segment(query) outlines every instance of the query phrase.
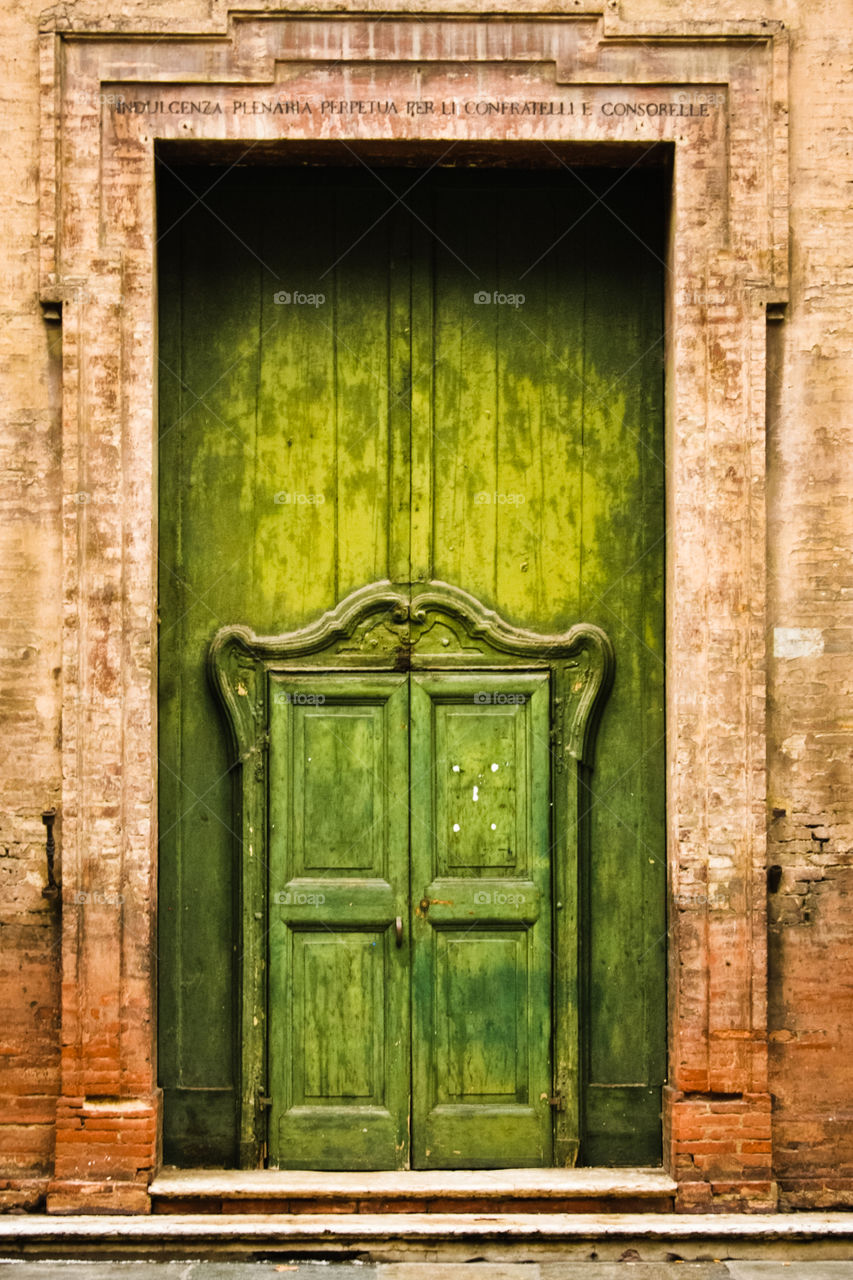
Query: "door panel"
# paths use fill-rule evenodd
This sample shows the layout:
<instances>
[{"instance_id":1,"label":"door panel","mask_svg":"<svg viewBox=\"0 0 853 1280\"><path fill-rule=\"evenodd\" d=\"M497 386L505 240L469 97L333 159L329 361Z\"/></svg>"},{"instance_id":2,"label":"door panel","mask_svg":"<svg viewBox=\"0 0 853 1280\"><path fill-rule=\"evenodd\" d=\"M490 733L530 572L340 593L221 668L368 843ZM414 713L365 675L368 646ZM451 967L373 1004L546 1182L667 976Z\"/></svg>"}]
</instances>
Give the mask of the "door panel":
<instances>
[{"instance_id":1,"label":"door panel","mask_svg":"<svg viewBox=\"0 0 853 1280\"><path fill-rule=\"evenodd\" d=\"M516 186L484 173L473 183L454 173L437 177L432 217L436 233L434 300L434 469L443 482L436 486L432 522L433 575L445 581L463 581L467 589L523 624L548 632L576 621L581 567L585 419L597 417L599 406L585 395L586 366L591 356L587 342L587 263L604 245L593 229L600 219L584 218L575 194L532 174Z\"/></svg>"},{"instance_id":2,"label":"door panel","mask_svg":"<svg viewBox=\"0 0 853 1280\"><path fill-rule=\"evenodd\" d=\"M436 775L437 868L440 873L458 874L458 868L511 868L515 866L513 850L524 846L525 832L518 827L526 820L524 797L518 795L519 783L515 768L521 746L518 734L525 726L514 705L486 706L476 703L435 705L435 751L439 758L453 762L448 770L441 771Z\"/></svg>"},{"instance_id":3,"label":"door panel","mask_svg":"<svg viewBox=\"0 0 853 1280\"><path fill-rule=\"evenodd\" d=\"M408 449L401 447L405 401L391 336L406 329L392 299L409 297L408 258L398 241L408 235L372 175L313 170L309 179L242 169L219 181L205 168L158 175L160 315L159 596L158 677L159 683L160 1077L165 1093L164 1148L167 1159L181 1165L231 1165L238 1157L239 1021L235 1016L241 948L233 905L239 893L231 777L224 726L205 672L205 653L218 626L239 618L269 634L310 620L355 586L397 573L388 548L408 540L408 478L405 484L405 539L387 493L391 464L400 493ZM324 296L322 305L297 305L296 293Z\"/></svg>"},{"instance_id":4,"label":"door panel","mask_svg":"<svg viewBox=\"0 0 853 1280\"><path fill-rule=\"evenodd\" d=\"M396 917L406 918L408 902L408 689L405 675L272 678L270 693L270 884L269 1077L272 1102L269 1130L269 1163L282 1168L354 1169L402 1167L407 1161L409 1074L408 949L397 946Z\"/></svg>"},{"instance_id":5,"label":"door panel","mask_svg":"<svg viewBox=\"0 0 853 1280\"><path fill-rule=\"evenodd\" d=\"M438 992L437 1006L435 1062L437 1107L472 1101L525 1103L528 1068L524 1022L528 987L526 931L488 933L480 930L474 933L438 932L435 941L435 975Z\"/></svg>"},{"instance_id":6,"label":"door panel","mask_svg":"<svg viewBox=\"0 0 853 1280\"><path fill-rule=\"evenodd\" d=\"M349 700L341 704L294 710L294 771L299 783L294 798L294 873L328 870L368 871L374 867L381 867L383 830L376 818L384 797L376 795L376 784L387 786L390 780L383 778L384 708L373 705L355 705ZM334 794L345 797L345 803L331 803Z\"/></svg>"},{"instance_id":7,"label":"door panel","mask_svg":"<svg viewBox=\"0 0 853 1280\"><path fill-rule=\"evenodd\" d=\"M506 183L496 172L436 174L421 211L434 229L433 347L413 376L433 378L431 571L435 578L458 583L523 626L551 632L588 618L613 636L618 656L616 682L602 729L588 801L590 855L584 868L582 933L584 1162L603 1164L657 1163L660 1159L660 1085L665 1073L666 1014L664 628L664 460L661 298L665 212L654 193L654 175L583 174L567 188L540 171ZM593 192L601 198L593 210L584 203Z\"/></svg>"},{"instance_id":8,"label":"door panel","mask_svg":"<svg viewBox=\"0 0 853 1280\"><path fill-rule=\"evenodd\" d=\"M549 827L549 695L547 674L493 673L412 676L412 747L413 1039L413 1163L422 1168L516 1167L546 1164L551 1160L550 1064L551 982Z\"/></svg>"}]
</instances>

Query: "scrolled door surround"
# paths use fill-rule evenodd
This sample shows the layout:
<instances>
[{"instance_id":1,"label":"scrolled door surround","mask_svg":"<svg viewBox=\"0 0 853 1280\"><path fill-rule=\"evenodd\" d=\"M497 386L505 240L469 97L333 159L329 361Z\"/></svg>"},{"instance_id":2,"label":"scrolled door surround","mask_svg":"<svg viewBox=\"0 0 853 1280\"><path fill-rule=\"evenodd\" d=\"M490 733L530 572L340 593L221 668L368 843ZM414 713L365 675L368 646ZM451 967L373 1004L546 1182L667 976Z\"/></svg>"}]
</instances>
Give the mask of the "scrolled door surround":
<instances>
[{"instance_id":1,"label":"scrolled door surround","mask_svg":"<svg viewBox=\"0 0 853 1280\"><path fill-rule=\"evenodd\" d=\"M285 675L358 672L365 681L373 673L409 671L432 675L421 697L447 674L465 672L473 689L478 670L485 688L496 674L549 673L552 685L550 721L553 893L562 906L554 915L554 1087L563 1104L555 1114L555 1163L574 1164L578 1146L578 850L583 828L581 793L585 770L591 763L596 727L614 673L612 642L599 627L579 624L563 635L544 636L512 627L464 591L443 583L419 584L411 588L379 582L355 592L311 626L276 637L258 637L246 626L227 626L217 633L209 652L209 671L229 720L238 772L236 783L242 827L237 833L241 847L240 1103L240 1160L242 1167L257 1167L266 1144L267 1053L268 979L265 932L257 924L268 916L270 698ZM432 865L427 846L419 860L424 867Z\"/></svg>"},{"instance_id":2,"label":"scrolled door surround","mask_svg":"<svg viewBox=\"0 0 853 1280\"><path fill-rule=\"evenodd\" d=\"M354 147L371 140L411 147L469 141L482 145L605 143L609 159L630 164L656 139L675 150L667 353L668 552L669 856L672 888L707 883L671 921L671 1085L664 1098L668 1127L677 1109L703 1119L703 1092L766 1099L764 848L764 408L766 320L783 315L787 284L787 35L780 23L756 21L635 25L612 14L546 17L523 11L498 23L490 12L388 17L351 12L295 17L244 8L199 27L177 16L150 33L49 19L42 34L41 293L46 315L62 315L64 552L63 761L64 912L62 954L64 1043L56 1178L49 1191L49 1207L95 1205L143 1210L157 1149L152 937L155 907L156 827L152 773L156 750L150 653L155 634L154 424L155 336L152 324L156 239L152 185L154 146L173 141L266 148L332 134ZM403 102L422 99L425 71L443 79L449 102L465 80L465 100L539 100L572 92L591 109L552 115L402 113L399 118L212 110L277 95L277 75L294 97L322 84L322 99L349 99L353 74L372 84L380 62L384 98L403 88ZM114 1094L117 1130L127 1107L145 1130L148 1154L84 1162L74 1142L83 1096ZM86 993L96 991L99 1006L125 1010L119 1060L105 1076L97 1049L103 1028ZM96 881L104 891L129 905L89 932L74 894ZM596 108L618 100L666 102L666 112L610 114ZM741 1170L743 1184L761 1190L769 1172L756 1166ZM690 1142L664 1150L669 1168L689 1159ZM103 945L122 951L123 963L104 975ZM126 821L115 831L116 786ZM724 633L730 642L712 647L703 637ZM116 99L140 105L117 113Z\"/></svg>"}]
</instances>

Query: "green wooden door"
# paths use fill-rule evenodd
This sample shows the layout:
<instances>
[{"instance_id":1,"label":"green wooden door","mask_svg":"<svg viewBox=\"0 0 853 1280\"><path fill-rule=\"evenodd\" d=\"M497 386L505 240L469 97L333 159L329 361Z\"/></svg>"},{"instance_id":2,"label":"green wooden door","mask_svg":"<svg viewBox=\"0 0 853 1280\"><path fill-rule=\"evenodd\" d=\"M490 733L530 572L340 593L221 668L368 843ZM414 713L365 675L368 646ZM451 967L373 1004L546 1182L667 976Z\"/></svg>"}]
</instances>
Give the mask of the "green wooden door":
<instances>
[{"instance_id":1,"label":"green wooden door","mask_svg":"<svg viewBox=\"0 0 853 1280\"><path fill-rule=\"evenodd\" d=\"M443 673L413 676L412 729L413 1049L413 1153L417 1168L521 1167L551 1164L552 1149L551 978L551 886L549 807L549 688L543 674Z\"/></svg>"},{"instance_id":2,"label":"green wooden door","mask_svg":"<svg viewBox=\"0 0 853 1280\"><path fill-rule=\"evenodd\" d=\"M376 581L454 583L521 628L555 634L584 619L612 636L618 664L589 783L577 925L582 997L580 1051L570 1070L582 1081L581 1162L639 1165L660 1160L660 1100L665 1048L665 877L664 834L662 277L665 183L657 172L570 170L556 163L552 171L338 169L331 165L258 170L160 169L160 642L160 1056L166 1159L179 1164L233 1164L239 1158L241 911L233 764L220 710L205 675L206 654L218 627L241 622L268 636L305 626L357 588ZM430 1107L466 1105L468 1084L448 1102L434 1090ZM336 1066L339 1077L364 1068L354 1061ZM305 1081L287 1083L294 1101Z\"/></svg>"},{"instance_id":3,"label":"green wooden door","mask_svg":"<svg viewBox=\"0 0 853 1280\"><path fill-rule=\"evenodd\" d=\"M320 675L273 678L270 700L269 789L269 1007L268 1011L269 1163L282 1168L363 1169L407 1167L427 1168L518 1167L551 1163L551 885L549 811L549 688L546 674L472 672L411 677L390 675Z\"/></svg>"},{"instance_id":4,"label":"green wooden door","mask_svg":"<svg viewBox=\"0 0 853 1280\"><path fill-rule=\"evenodd\" d=\"M271 1101L268 1140L270 1164L287 1168L354 1169L394 1168L406 1161L408 1144L409 1058L408 947L398 946L397 920L408 919L409 884L408 759L408 685L404 675L275 679L270 700L268 1073Z\"/></svg>"}]
</instances>

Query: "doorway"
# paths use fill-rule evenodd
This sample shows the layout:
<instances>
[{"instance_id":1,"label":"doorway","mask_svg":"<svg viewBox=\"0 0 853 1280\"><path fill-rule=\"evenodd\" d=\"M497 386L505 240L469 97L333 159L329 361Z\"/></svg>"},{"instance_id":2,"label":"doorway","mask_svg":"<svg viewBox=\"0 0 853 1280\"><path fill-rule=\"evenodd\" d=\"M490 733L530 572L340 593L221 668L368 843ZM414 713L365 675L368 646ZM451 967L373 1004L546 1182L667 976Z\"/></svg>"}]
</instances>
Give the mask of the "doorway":
<instances>
[{"instance_id":1,"label":"doorway","mask_svg":"<svg viewBox=\"0 0 853 1280\"><path fill-rule=\"evenodd\" d=\"M543 673L359 674L276 678L272 701L270 756L270 884L270 964L268 1052L271 1093L269 1163L288 1168L456 1168L537 1166L551 1164L551 935L548 676Z\"/></svg>"},{"instance_id":2,"label":"doorway","mask_svg":"<svg viewBox=\"0 0 853 1280\"><path fill-rule=\"evenodd\" d=\"M663 517L661 287L663 184L659 173L442 169L315 165L262 171L185 170L161 180L160 726L161 732L161 1055L167 1158L181 1165L240 1161L241 1021L240 968L244 958L239 809L226 733L206 673L207 652L217 628L241 622L270 637L305 626L369 582L453 583L522 628L555 635L583 619L611 634L618 667L588 791L577 868L580 1038L573 1066L580 1101L582 1162L640 1164L660 1159L659 1111L665 1041L663 787ZM418 842L417 807L439 803L413 789L420 707L437 705L424 673L401 670L359 711L357 674L323 704L282 703L270 721L271 768L279 725L299 713L335 762L328 717L369 738L376 708L408 700L394 792L411 795L411 828L395 837L396 878L409 892L379 936L353 947L293 926L297 907L336 911L333 894L324 903L269 903L269 1161L302 1166L326 1112L328 1167L367 1167L382 1140L399 1166L401 1101L359 1128L351 1115L329 1120L334 1109L371 1108L380 1066L390 1096L413 1098L410 1161L416 1168L566 1162L551 1148L553 1037L568 1013L552 1015L550 862L536 841L525 849L525 884L539 874L537 920L483 917L462 941L436 901L420 916L427 886L443 878ZM270 818L269 894L293 893L295 851L330 846L342 811L323 802L308 773L299 781L303 819L318 835L302 847L286 822ZM396 1067L380 1057L375 1036L352 1040L344 1052L331 1028L356 1016L382 1010L381 1035L402 1043ZM414 995L405 1036L403 986L370 987L365 949L388 953L381 980L410 963ZM522 1026L503 1011L499 1037L478 994L501 998L521 981L531 984ZM476 735L514 718L475 710L446 720ZM466 1065L456 1052L463 1024L495 1053ZM515 760L517 790L550 814L550 796ZM470 865L471 880L519 878L508 860ZM366 776L353 778L352 826L366 801ZM330 917L322 932L352 934L354 925ZM521 726L533 713L533 700L512 714ZM297 1014L304 1053L293 1055ZM312 1010L303 1001L308 989L322 992Z\"/></svg>"}]
</instances>

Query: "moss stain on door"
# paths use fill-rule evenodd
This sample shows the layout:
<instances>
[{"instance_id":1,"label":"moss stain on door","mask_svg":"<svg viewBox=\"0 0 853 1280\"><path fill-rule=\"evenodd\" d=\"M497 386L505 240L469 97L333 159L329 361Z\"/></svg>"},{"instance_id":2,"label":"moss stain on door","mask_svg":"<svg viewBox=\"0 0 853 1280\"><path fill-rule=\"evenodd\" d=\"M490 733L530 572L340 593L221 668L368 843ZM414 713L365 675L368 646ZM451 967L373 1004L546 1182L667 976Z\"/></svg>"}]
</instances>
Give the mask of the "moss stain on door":
<instances>
[{"instance_id":1,"label":"moss stain on door","mask_svg":"<svg viewBox=\"0 0 853 1280\"><path fill-rule=\"evenodd\" d=\"M162 171L160 189L160 1057L167 1161L217 1165L236 1162L237 963L240 947L234 801L226 733L204 670L207 648L219 626L240 621L267 635L297 629L368 582L445 580L463 588L517 625L548 634L582 620L600 625L613 639L618 671L599 735L582 867L582 1163L658 1163L665 1032L662 302L664 183L656 172L443 170L316 169Z\"/></svg>"}]
</instances>

